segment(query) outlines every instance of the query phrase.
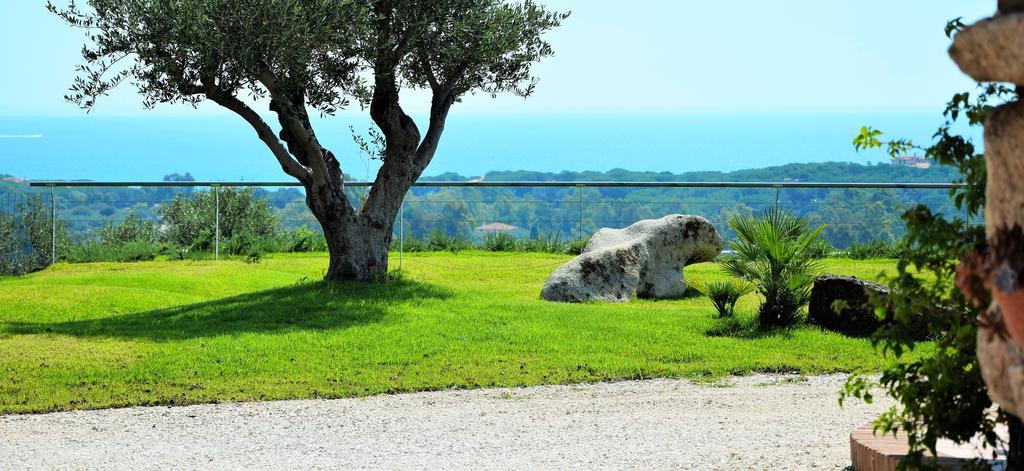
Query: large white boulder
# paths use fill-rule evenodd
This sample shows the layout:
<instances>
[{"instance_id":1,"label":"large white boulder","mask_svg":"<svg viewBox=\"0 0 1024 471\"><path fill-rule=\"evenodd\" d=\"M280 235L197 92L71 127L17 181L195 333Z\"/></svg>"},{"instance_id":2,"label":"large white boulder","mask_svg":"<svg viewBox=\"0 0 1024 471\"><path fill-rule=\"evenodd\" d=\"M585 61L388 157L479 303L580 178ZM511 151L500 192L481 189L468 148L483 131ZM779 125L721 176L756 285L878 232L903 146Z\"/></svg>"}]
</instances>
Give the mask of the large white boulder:
<instances>
[{"instance_id":1,"label":"large white boulder","mask_svg":"<svg viewBox=\"0 0 1024 471\"><path fill-rule=\"evenodd\" d=\"M557 302L628 301L636 297L652 299L672 298L682 296L686 289L683 279L683 267L690 264L711 261L720 254L724 247L722 239L709 221L699 216L670 215L660 219L640 221L624 229L602 229L593 235L582 254L559 268L548 279L541 293L543 299Z\"/></svg>"}]
</instances>

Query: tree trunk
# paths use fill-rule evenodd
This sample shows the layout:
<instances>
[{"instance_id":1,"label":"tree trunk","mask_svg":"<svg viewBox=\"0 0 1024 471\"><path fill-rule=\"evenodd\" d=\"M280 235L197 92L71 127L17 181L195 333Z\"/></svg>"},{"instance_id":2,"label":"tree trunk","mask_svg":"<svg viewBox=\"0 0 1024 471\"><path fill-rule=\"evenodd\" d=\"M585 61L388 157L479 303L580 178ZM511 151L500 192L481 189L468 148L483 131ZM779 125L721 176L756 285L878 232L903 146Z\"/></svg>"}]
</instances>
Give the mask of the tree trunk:
<instances>
[{"instance_id":1,"label":"tree trunk","mask_svg":"<svg viewBox=\"0 0 1024 471\"><path fill-rule=\"evenodd\" d=\"M329 251L329 266L324 279L328 281L382 281L388 277L388 252L392 237L390 225L385 229L372 227L361 222L361 217L359 221L339 227L335 225L324 225L324 233Z\"/></svg>"},{"instance_id":2,"label":"tree trunk","mask_svg":"<svg viewBox=\"0 0 1024 471\"><path fill-rule=\"evenodd\" d=\"M394 223L406 194L433 158L450 108L458 96L452 88L434 87L428 132L423 140L415 122L400 107L397 74L398 60L386 53L375 64L374 94L370 104L370 114L385 140L381 167L361 208L357 208L346 198L344 177L339 162L332 153L320 145L308 116L303 91L277 88L277 76L269 68L261 73L260 81L271 94L270 110L277 114L281 129L278 138L288 145L285 149L258 115L239 100L214 94L224 106L232 107L256 128L261 137L274 152L285 171L304 184L308 206L321 225L330 253L330 263L325 279L329 281L382 281L388 277L388 256Z\"/></svg>"},{"instance_id":3,"label":"tree trunk","mask_svg":"<svg viewBox=\"0 0 1024 471\"><path fill-rule=\"evenodd\" d=\"M391 243L394 221L397 214L378 214L374 212L366 212L354 211L345 198L343 186L335 188L330 183L328 188L307 188L307 204L321 225L329 251L329 266L324 279L328 281L355 281L368 282L385 280L388 275L388 252Z\"/></svg>"},{"instance_id":4,"label":"tree trunk","mask_svg":"<svg viewBox=\"0 0 1024 471\"><path fill-rule=\"evenodd\" d=\"M330 263L325 279L331 281L383 281L388 275L388 256L394 223L406 194L431 161L436 151L450 107L458 99L457 89L432 83L433 93L428 131L423 140L414 120L403 111L399 103L398 74L399 56L382 53L374 65L374 94L370 104L371 117L385 139L382 165L362 207L357 209L345 195L345 176L336 157L319 143L308 116L305 89L280 85L280 77L268 67L260 68L258 80L270 94L270 110L277 115L280 131L276 136L270 126L250 107L236 97L217 88L214 80L203 81L205 92L209 98L244 118L273 153L286 173L300 181L305 188L307 205L320 224L330 252ZM386 10L384 2L377 7Z\"/></svg>"}]
</instances>

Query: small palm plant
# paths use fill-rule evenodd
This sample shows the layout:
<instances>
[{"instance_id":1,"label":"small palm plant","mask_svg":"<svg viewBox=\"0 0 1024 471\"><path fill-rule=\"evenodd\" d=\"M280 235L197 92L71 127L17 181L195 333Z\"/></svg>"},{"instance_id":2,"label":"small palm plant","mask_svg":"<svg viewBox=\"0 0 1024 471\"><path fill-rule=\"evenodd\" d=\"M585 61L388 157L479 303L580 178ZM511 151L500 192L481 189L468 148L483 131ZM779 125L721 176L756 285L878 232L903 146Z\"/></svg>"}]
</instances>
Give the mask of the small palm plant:
<instances>
[{"instance_id":1,"label":"small palm plant","mask_svg":"<svg viewBox=\"0 0 1024 471\"><path fill-rule=\"evenodd\" d=\"M737 233L737 240L729 242L736 254L722 262L723 269L730 274L754 284L759 292L765 299L759 310L759 320L762 327L789 326L798 319L800 311L809 301L814 278L820 267L820 262L814 258L813 245L826 226L822 226L810 231L807 220L774 206L761 217L738 217L729 221L729 226Z\"/></svg>"},{"instance_id":2,"label":"small palm plant","mask_svg":"<svg viewBox=\"0 0 1024 471\"><path fill-rule=\"evenodd\" d=\"M735 306L740 298L754 291L754 286L744 281L733 279L729 280L717 281L706 283L693 283L693 287L698 291L708 297L712 302L721 318L733 317Z\"/></svg>"}]
</instances>

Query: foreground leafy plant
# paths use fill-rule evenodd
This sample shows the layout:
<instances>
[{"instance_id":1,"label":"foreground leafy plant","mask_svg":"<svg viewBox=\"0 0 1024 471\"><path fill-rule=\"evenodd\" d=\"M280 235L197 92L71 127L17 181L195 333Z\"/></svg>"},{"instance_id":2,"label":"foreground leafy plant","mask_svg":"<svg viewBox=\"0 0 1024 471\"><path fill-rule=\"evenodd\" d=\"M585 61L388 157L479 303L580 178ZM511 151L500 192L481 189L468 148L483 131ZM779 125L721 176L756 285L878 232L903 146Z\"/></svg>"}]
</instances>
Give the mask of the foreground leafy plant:
<instances>
[{"instance_id":1,"label":"foreground leafy plant","mask_svg":"<svg viewBox=\"0 0 1024 471\"><path fill-rule=\"evenodd\" d=\"M737 255L724 259L722 266L727 273L754 284L765 299L759 309L759 321L763 327L789 326L798 319L800 310L809 302L814 277L820 266L811 248L826 226L820 226L811 232L805 219L787 212L777 207L765 210L763 217L740 216L729 221L729 226L737 233L737 239L730 243Z\"/></svg>"},{"instance_id":2,"label":"foreground leafy plant","mask_svg":"<svg viewBox=\"0 0 1024 471\"><path fill-rule=\"evenodd\" d=\"M1005 413L991 414L992 405L976 359L977 314L953 283L958 259L966 253L985 251L987 245L984 229L967 223L963 216L937 214L922 205L908 211L903 217L907 225L906 248L900 255L897 274L887 280L894 291L886 300L875 300L877 308L891 314L891 319L874 334L872 343L884 353L894 355L900 361L884 370L878 382L862 375L851 376L840 398L853 397L872 402L871 389L880 385L899 403L875 421L876 430L886 433L906 432L911 451L899 466L904 469L939 469L934 460L925 457L925 451L936 452L937 441L943 437L961 444L980 435L989 446L999 446L1001 441L994 431L998 422L1008 423L1010 434L1008 456L1009 470L1021 466L1021 421ZM984 213L986 182L985 158L970 140L950 130L962 115L970 126L981 126L994 106L1017 98L1016 90L996 84L981 85L979 94L959 93L950 100L944 113L946 121L935 134L936 142L925 149L907 140L882 141L882 132L865 127L853 143L857 149L887 148L891 156L903 155L910 150L920 150L939 164L957 168L962 176L957 182L967 184L950 192L955 205L968 216L977 217ZM936 345L932 354L908 358L907 353L919 346L914 332L925 328ZM946 30L950 34L959 28L955 20Z\"/></svg>"}]
</instances>

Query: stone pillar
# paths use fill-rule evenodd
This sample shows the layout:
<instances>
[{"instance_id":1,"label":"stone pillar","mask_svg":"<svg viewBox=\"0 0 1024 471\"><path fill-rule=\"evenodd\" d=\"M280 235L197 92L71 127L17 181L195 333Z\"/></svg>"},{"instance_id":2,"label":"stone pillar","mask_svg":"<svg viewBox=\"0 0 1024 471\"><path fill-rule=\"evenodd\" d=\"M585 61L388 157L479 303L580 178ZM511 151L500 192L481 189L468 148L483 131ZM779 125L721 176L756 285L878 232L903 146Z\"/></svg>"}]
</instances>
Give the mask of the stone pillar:
<instances>
[{"instance_id":1,"label":"stone pillar","mask_svg":"<svg viewBox=\"0 0 1024 471\"><path fill-rule=\"evenodd\" d=\"M969 299L983 299L971 290L985 290L993 300L984 316L986 320L978 333L978 357L990 397L1007 411L1024 418L1024 287L1024 190L1024 103L1016 101L993 110L988 117L985 127L985 152L988 180L985 215L990 252L961 265L958 283ZM1024 0L999 0L999 11L994 17L978 22L958 34L950 51L952 58L967 75L980 82L1006 82L1024 87ZM978 281L971 286L971 277Z\"/></svg>"}]
</instances>

